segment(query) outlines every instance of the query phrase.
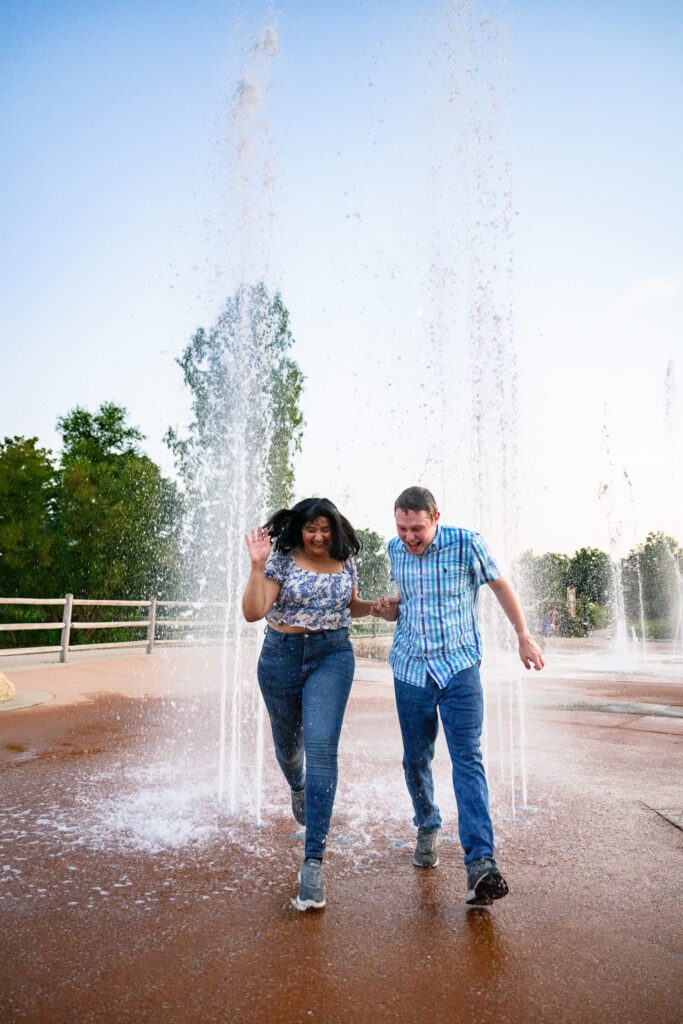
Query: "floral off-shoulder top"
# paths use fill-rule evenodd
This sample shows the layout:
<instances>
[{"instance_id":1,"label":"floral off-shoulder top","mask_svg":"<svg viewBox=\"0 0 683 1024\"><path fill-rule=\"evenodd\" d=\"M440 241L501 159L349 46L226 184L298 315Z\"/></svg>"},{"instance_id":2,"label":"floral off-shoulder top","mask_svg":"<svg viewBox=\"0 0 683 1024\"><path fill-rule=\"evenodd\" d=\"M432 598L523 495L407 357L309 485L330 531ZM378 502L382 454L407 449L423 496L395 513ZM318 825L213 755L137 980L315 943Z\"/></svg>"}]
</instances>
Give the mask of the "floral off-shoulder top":
<instances>
[{"instance_id":1,"label":"floral off-shoulder top","mask_svg":"<svg viewBox=\"0 0 683 1024\"><path fill-rule=\"evenodd\" d=\"M303 569L296 565L292 554L273 551L269 557L265 569L265 576L282 585L277 599L265 618L272 625L283 624L316 630L331 630L350 626L351 617L348 605L352 598L352 588L359 586L355 560L351 556L344 562L342 570L336 573L320 573Z\"/></svg>"}]
</instances>

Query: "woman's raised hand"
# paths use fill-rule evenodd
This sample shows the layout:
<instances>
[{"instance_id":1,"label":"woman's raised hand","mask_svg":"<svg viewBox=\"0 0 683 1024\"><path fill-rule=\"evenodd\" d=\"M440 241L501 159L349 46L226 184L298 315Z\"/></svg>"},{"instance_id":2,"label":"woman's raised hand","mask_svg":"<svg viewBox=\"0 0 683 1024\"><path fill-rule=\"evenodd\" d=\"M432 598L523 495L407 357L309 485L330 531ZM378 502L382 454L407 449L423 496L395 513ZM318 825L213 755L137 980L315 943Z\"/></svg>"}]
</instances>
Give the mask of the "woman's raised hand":
<instances>
[{"instance_id":1,"label":"woman's raised hand","mask_svg":"<svg viewBox=\"0 0 683 1024\"><path fill-rule=\"evenodd\" d=\"M271 543L268 531L265 527L258 527L256 530L252 529L251 532L244 535L250 559L254 566L265 565L271 551Z\"/></svg>"}]
</instances>

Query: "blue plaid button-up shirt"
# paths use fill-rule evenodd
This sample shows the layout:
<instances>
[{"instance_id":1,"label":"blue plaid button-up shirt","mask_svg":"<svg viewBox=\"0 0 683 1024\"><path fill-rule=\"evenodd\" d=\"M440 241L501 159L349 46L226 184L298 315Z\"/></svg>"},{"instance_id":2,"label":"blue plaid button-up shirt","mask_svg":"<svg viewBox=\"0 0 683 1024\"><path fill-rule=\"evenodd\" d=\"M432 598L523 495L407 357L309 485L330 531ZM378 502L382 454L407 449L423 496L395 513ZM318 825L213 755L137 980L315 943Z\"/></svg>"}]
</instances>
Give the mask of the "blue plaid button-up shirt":
<instances>
[{"instance_id":1,"label":"blue plaid button-up shirt","mask_svg":"<svg viewBox=\"0 0 683 1024\"><path fill-rule=\"evenodd\" d=\"M481 661L481 639L478 626L478 599L480 586L498 578L501 574L483 539L478 533L448 526L438 526L433 542L422 555L412 555L397 536L388 545L392 575L400 593L401 601L390 657L394 675L401 681L424 687L429 674L441 688L458 672Z\"/></svg>"}]
</instances>

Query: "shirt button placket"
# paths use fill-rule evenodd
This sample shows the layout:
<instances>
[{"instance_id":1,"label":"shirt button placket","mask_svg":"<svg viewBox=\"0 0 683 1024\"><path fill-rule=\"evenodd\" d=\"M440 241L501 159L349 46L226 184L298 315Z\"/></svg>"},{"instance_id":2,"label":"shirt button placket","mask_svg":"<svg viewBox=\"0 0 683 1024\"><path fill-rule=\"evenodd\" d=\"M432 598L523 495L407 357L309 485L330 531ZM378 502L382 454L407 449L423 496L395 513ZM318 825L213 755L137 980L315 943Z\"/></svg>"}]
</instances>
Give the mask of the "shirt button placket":
<instances>
[{"instance_id":1,"label":"shirt button placket","mask_svg":"<svg viewBox=\"0 0 683 1024\"><path fill-rule=\"evenodd\" d=\"M423 652L426 651L426 629L425 624L424 603L423 580L423 566L421 560L419 564L420 592L420 598L421 618L422 628Z\"/></svg>"}]
</instances>

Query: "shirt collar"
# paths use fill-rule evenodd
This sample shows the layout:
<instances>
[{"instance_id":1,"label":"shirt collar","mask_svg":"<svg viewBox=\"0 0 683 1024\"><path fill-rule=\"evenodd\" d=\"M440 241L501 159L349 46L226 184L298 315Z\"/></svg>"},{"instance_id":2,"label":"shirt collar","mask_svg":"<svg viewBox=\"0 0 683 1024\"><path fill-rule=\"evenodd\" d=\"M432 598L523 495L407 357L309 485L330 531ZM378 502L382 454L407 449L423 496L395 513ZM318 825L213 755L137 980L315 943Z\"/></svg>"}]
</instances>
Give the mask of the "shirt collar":
<instances>
[{"instance_id":1,"label":"shirt collar","mask_svg":"<svg viewBox=\"0 0 683 1024\"><path fill-rule=\"evenodd\" d=\"M436 532L432 542L429 546L424 553L426 554L433 549L437 550L441 548L443 544L443 531L441 526L437 523Z\"/></svg>"}]
</instances>

